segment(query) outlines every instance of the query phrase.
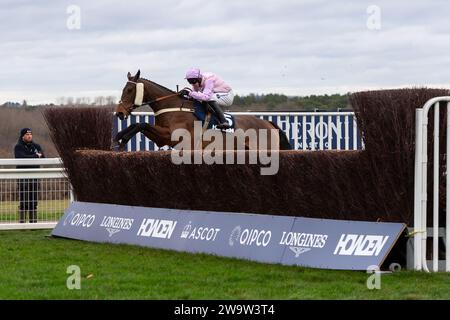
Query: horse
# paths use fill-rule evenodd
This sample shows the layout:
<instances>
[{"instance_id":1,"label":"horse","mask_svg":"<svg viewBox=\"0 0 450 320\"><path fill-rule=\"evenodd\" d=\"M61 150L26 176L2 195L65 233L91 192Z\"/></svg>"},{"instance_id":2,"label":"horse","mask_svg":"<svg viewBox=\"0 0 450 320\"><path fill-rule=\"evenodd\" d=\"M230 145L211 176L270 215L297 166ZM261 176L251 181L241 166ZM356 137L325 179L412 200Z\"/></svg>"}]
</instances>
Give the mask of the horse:
<instances>
[{"instance_id":1,"label":"horse","mask_svg":"<svg viewBox=\"0 0 450 320\"><path fill-rule=\"evenodd\" d=\"M166 145L173 148L179 143L172 140L172 133L178 129L186 129L190 134L192 147L196 149L194 139L195 135L193 131L195 127L194 122L198 120L194 113L194 101L183 98L178 93L145 78L140 78L140 71L139 69L133 77L128 71L127 78L128 78L122 92L121 99L117 106L115 114L121 120L125 119L131 114L133 110L143 105L147 105L151 107L154 112L155 120L155 124L141 123L132 124L117 134L114 139L120 150L124 150L126 143L135 135L140 132L160 147ZM244 132L249 129L264 129L268 130L275 129L277 132L275 144L270 144L270 139L272 135L266 135L267 137L264 146L271 146L276 145L275 150L287 150L292 148L285 134L275 123L249 115L235 115L235 126L236 132ZM244 149L257 149L250 143L246 137ZM232 145L232 149L224 144L223 150L236 150L236 146ZM204 141L200 144L203 149L208 143ZM222 131L223 138L229 133ZM211 114L208 113L206 121L211 118ZM257 146L261 146L258 142Z\"/></svg>"}]
</instances>

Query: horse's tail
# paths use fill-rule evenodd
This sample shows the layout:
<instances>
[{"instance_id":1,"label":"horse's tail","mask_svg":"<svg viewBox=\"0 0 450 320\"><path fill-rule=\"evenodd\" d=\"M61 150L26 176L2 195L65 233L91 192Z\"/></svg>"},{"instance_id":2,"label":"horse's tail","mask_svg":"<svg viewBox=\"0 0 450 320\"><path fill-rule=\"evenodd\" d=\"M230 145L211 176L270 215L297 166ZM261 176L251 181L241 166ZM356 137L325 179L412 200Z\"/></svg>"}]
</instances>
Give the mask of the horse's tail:
<instances>
[{"instance_id":1,"label":"horse's tail","mask_svg":"<svg viewBox=\"0 0 450 320\"><path fill-rule=\"evenodd\" d=\"M271 121L268 121L277 129L278 129L280 145L280 150L292 150L292 147L285 133L282 129L280 129L278 125Z\"/></svg>"}]
</instances>

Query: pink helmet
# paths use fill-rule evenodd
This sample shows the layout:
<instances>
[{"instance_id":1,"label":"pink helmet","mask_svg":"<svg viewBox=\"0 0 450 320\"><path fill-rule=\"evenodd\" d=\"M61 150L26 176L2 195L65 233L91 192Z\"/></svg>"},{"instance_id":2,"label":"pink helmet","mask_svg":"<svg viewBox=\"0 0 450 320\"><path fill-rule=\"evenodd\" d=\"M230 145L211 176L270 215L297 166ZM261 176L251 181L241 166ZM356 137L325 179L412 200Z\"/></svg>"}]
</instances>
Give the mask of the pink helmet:
<instances>
[{"instance_id":1,"label":"pink helmet","mask_svg":"<svg viewBox=\"0 0 450 320\"><path fill-rule=\"evenodd\" d=\"M191 68L186 72L186 76L185 79L197 79L202 77L202 75L200 71L200 69L196 68Z\"/></svg>"}]
</instances>

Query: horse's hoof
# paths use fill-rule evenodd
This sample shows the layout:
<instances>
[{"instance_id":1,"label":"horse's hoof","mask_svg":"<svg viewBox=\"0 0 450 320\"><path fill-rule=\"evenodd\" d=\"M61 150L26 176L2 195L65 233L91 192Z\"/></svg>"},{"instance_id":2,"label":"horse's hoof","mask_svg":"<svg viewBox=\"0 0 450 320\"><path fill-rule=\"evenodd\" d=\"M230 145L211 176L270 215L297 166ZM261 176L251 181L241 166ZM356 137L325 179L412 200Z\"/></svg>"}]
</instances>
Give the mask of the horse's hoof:
<instances>
[{"instance_id":1,"label":"horse's hoof","mask_svg":"<svg viewBox=\"0 0 450 320\"><path fill-rule=\"evenodd\" d=\"M113 145L111 146L111 150L114 151L125 151L126 147L126 144L118 142L119 141L114 141Z\"/></svg>"},{"instance_id":2,"label":"horse's hoof","mask_svg":"<svg viewBox=\"0 0 450 320\"><path fill-rule=\"evenodd\" d=\"M120 143L118 146L118 151L125 151L126 149L126 143Z\"/></svg>"}]
</instances>

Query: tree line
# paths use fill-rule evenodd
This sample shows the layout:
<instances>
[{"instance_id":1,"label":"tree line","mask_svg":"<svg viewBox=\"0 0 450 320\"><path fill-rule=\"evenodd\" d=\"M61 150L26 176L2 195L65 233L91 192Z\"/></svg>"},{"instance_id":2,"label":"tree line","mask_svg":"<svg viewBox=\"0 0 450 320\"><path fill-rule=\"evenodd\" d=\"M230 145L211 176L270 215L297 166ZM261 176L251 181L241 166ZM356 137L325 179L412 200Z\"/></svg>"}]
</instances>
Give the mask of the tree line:
<instances>
[{"instance_id":1,"label":"tree line","mask_svg":"<svg viewBox=\"0 0 450 320\"><path fill-rule=\"evenodd\" d=\"M230 111L307 111L322 110L331 111L336 110L351 109L348 99L348 94L343 94L299 96L289 96L282 94L256 94L252 93L247 95L236 95L232 106L227 109ZM84 97L58 97L55 103L40 105L29 105L25 99L22 103L16 102L6 102L1 106L8 107L27 108L55 106L114 106L117 102L117 98L113 96L99 96L94 98Z\"/></svg>"}]
</instances>

